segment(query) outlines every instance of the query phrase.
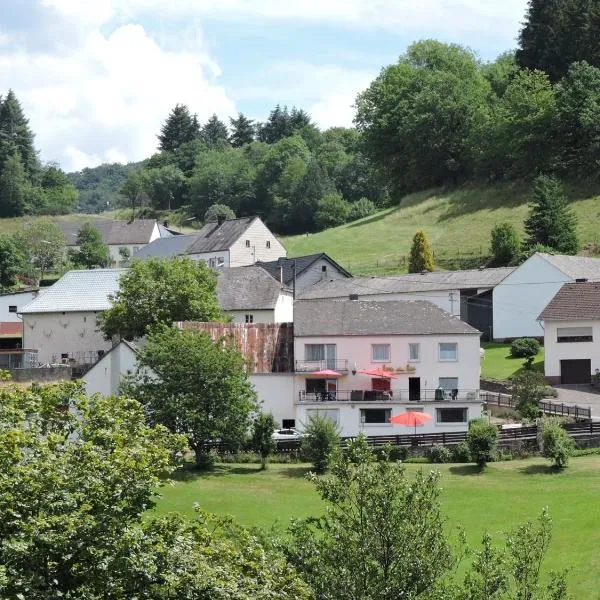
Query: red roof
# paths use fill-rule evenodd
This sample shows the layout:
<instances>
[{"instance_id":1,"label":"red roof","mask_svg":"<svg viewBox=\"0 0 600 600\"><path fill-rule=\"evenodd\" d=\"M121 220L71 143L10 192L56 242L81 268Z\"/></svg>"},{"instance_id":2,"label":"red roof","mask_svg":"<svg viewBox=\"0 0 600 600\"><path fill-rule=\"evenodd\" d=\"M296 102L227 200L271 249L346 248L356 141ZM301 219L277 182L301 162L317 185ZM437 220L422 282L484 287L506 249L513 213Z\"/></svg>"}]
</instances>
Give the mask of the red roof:
<instances>
[{"instance_id":1,"label":"red roof","mask_svg":"<svg viewBox=\"0 0 600 600\"><path fill-rule=\"evenodd\" d=\"M0 338L18 338L22 337L22 322L0 322Z\"/></svg>"}]
</instances>

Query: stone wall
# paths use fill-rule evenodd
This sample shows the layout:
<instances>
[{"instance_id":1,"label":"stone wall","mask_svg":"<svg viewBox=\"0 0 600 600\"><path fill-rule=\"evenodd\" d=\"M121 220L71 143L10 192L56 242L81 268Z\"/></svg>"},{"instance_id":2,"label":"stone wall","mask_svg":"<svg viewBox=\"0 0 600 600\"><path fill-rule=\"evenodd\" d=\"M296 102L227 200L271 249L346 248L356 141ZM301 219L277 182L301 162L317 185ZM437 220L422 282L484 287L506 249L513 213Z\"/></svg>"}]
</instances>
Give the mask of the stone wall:
<instances>
[{"instance_id":1,"label":"stone wall","mask_svg":"<svg viewBox=\"0 0 600 600\"><path fill-rule=\"evenodd\" d=\"M71 368L67 366L52 366L50 367L27 368L13 369L10 370L13 381L21 383L33 382L46 383L71 380Z\"/></svg>"}]
</instances>

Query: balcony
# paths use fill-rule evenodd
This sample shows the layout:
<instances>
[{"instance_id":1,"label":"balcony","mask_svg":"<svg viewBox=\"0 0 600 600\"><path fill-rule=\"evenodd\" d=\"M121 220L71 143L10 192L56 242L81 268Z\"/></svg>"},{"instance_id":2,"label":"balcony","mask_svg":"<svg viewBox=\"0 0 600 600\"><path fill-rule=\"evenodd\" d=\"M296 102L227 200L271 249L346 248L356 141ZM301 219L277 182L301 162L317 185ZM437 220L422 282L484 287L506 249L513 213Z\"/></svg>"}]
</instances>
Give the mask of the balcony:
<instances>
[{"instance_id":1,"label":"balcony","mask_svg":"<svg viewBox=\"0 0 600 600\"><path fill-rule=\"evenodd\" d=\"M325 370L330 370L342 373L348 373L348 359L324 359L322 360L296 360L296 366L295 371L298 373L306 373L308 374Z\"/></svg>"},{"instance_id":2,"label":"balcony","mask_svg":"<svg viewBox=\"0 0 600 600\"><path fill-rule=\"evenodd\" d=\"M424 402L442 402L455 403L480 402L480 390L442 390L421 390L419 394L405 390L394 390L389 392L368 390L342 390L326 392L313 392L299 391L298 403L341 402L345 403L366 402L380 402L416 404Z\"/></svg>"}]
</instances>

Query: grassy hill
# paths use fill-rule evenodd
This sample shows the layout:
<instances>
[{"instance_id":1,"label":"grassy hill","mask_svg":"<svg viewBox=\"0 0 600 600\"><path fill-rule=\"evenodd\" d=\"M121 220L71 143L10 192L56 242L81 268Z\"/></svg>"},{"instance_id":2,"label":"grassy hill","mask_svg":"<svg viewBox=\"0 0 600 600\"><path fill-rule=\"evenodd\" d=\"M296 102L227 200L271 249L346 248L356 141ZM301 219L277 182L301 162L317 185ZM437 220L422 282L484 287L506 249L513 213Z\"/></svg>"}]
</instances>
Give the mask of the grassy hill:
<instances>
[{"instance_id":1,"label":"grassy hill","mask_svg":"<svg viewBox=\"0 0 600 600\"><path fill-rule=\"evenodd\" d=\"M318 233L287 237L282 240L290 257L324 251L354 274L374 275L406 272L408 255L413 235L419 228L425 231L435 252L437 266L445 270L475 267L485 264L489 256L490 231L497 222L510 221L522 232L532 186L519 182L487 186L466 186L452 190L437 190L410 195L404 198L398 207L387 209L364 219ZM600 234L597 224L600 219L600 186L586 186L579 184L566 187L574 210L578 218L581 246L593 245L599 252Z\"/></svg>"}]
</instances>

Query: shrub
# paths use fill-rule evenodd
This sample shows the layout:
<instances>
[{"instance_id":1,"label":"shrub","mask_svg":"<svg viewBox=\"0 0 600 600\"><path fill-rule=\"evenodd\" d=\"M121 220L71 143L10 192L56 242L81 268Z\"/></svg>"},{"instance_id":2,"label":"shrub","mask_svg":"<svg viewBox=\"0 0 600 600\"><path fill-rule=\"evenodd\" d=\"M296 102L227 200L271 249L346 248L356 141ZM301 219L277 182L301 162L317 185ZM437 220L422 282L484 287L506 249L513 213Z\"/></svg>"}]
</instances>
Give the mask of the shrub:
<instances>
[{"instance_id":1,"label":"shrub","mask_svg":"<svg viewBox=\"0 0 600 600\"><path fill-rule=\"evenodd\" d=\"M520 338L513 341L510 348L510 355L514 358L527 358L534 357L540 352L540 343L535 338Z\"/></svg>"},{"instance_id":2,"label":"shrub","mask_svg":"<svg viewBox=\"0 0 600 600\"><path fill-rule=\"evenodd\" d=\"M364 197L350 204L350 208L348 214L348 221L353 221L367 217L374 213L376 209L374 203Z\"/></svg>"},{"instance_id":3,"label":"shrub","mask_svg":"<svg viewBox=\"0 0 600 600\"><path fill-rule=\"evenodd\" d=\"M542 374L534 371L526 370L519 373L512 378L512 396L516 403L517 408L522 417L526 419L536 419L539 415L539 403L543 396L546 385L546 380Z\"/></svg>"},{"instance_id":4,"label":"shrub","mask_svg":"<svg viewBox=\"0 0 600 600\"><path fill-rule=\"evenodd\" d=\"M206 223L215 222L221 219L229 220L237 218L234 212L229 206L222 204L213 204L205 211L204 219Z\"/></svg>"},{"instance_id":5,"label":"shrub","mask_svg":"<svg viewBox=\"0 0 600 600\"><path fill-rule=\"evenodd\" d=\"M336 424L329 419L320 417L313 417L305 428L301 443L301 451L304 458L311 462L316 473L324 473L328 468L331 457L334 450L339 447L339 430Z\"/></svg>"},{"instance_id":6,"label":"shrub","mask_svg":"<svg viewBox=\"0 0 600 600\"><path fill-rule=\"evenodd\" d=\"M251 448L261 457L261 469L266 469L269 456L276 450L276 442L273 438L273 434L276 428L276 423L272 413L264 413L260 412L256 417L253 423L251 442Z\"/></svg>"},{"instance_id":7,"label":"shrub","mask_svg":"<svg viewBox=\"0 0 600 600\"><path fill-rule=\"evenodd\" d=\"M471 462L471 457L469 447L466 441L463 441L458 444L452 448L452 461L458 463L467 463Z\"/></svg>"},{"instance_id":8,"label":"shrub","mask_svg":"<svg viewBox=\"0 0 600 600\"><path fill-rule=\"evenodd\" d=\"M555 467L561 469L566 467L575 447L574 441L556 419L550 418L544 418L541 422L541 450L543 456L552 460Z\"/></svg>"},{"instance_id":9,"label":"shrub","mask_svg":"<svg viewBox=\"0 0 600 600\"><path fill-rule=\"evenodd\" d=\"M518 260L520 252L520 243L518 234L514 226L508 222L504 222L494 226L491 232L491 248L494 266L506 266L514 263Z\"/></svg>"},{"instance_id":10,"label":"shrub","mask_svg":"<svg viewBox=\"0 0 600 600\"><path fill-rule=\"evenodd\" d=\"M348 217L349 208L348 204L339 193L326 194L318 203L317 210L315 217L315 222L320 229L325 229L337 226L345 223Z\"/></svg>"},{"instance_id":11,"label":"shrub","mask_svg":"<svg viewBox=\"0 0 600 600\"><path fill-rule=\"evenodd\" d=\"M496 457L499 434L498 429L484 420L480 419L475 419L470 424L466 439L468 446L471 460L478 464L481 468L485 467L486 463L494 461Z\"/></svg>"},{"instance_id":12,"label":"shrub","mask_svg":"<svg viewBox=\"0 0 600 600\"><path fill-rule=\"evenodd\" d=\"M429 452L429 456L432 463L436 463L441 464L450 462L452 457L451 451L447 447L440 445L436 445L431 448Z\"/></svg>"},{"instance_id":13,"label":"shrub","mask_svg":"<svg viewBox=\"0 0 600 600\"><path fill-rule=\"evenodd\" d=\"M409 452L409 448L406 446L393 446L387 443L384 447L377 450L376 453L378 460L400 461L404 461L408 458Z\"/></svg>"},{"instance_id":14,"label":"shrub","mask_svg":"<svg viewBox=\"0 0 600 600\"><path fill-rule=\"evenodd\" d=\"M409 273L419 273L425 271L433 271L435 267L433 251L423 231L419 229L416 233L413 239L410 252L409 265Z\"/></svg>"}]
</instances>

